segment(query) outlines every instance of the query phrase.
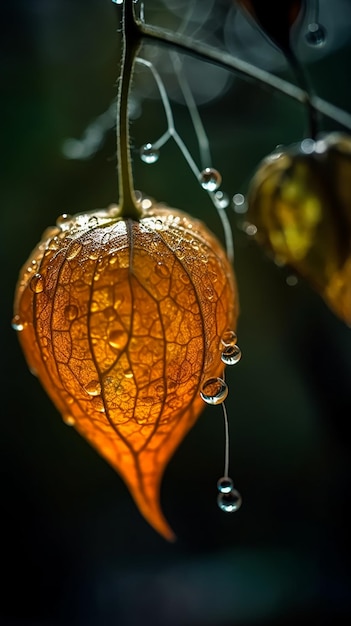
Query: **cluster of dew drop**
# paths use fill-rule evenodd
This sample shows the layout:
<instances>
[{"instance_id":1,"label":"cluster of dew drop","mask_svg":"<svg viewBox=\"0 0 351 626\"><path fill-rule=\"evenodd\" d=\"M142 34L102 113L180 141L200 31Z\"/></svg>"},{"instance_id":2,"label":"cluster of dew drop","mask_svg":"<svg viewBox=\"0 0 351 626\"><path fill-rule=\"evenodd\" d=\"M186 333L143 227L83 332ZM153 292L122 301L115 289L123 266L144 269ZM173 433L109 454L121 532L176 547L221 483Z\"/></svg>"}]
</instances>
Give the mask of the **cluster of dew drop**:
<instances>
[{"instance_id":1,"label":"cluster of dew drop","mask_svg":"<svg viewBox=\"0 0 351 626\"><path fill-rule=\"evenodd\" d=\"M25 287L28 283L31 290L34 294L41 294L45 289L45 279L40 272L40 265L42 258L47 251L55 252L60 248L62 240L64 239L71 244L66 254L68 260L72 259L80 252L82 245L78 239L75 241L76 236L80 236L84 231L92 230L100 225L104 225L110 222L112 217L115 219L119 217L119 208L117 204L111 204L105 209L98 209L94 215L87 213L80 213L73 215L66 213L60 214L57 218L55 226L48 227L43 233L41 237L41 241L33 253L34 257L28 264L23 273L21 283ZM11 322L11 326L15 331L20 332L24 330L27 322L19 314L15 314ZM76 307L69 307L67 310L67 315L73 315L73 312Z\"/></svg>"},{"instance_id":2,"label":"cluster of dew drop","mask_svg":"<svg viewBox=\"0 0 351 626\"><path fill-rule=\"evenodd\" d=\"M228 195L221 191L218 191L222 181L222 177L219 171L212 167L206 167L201 171L196 172L197 174L198 180L202 188L209 193L215 193L214 202L221 208L226 208L230 203ZM155 164L160 159L160 150L156 146L149 142L147 142L139 150L140 159L147 165Z\"/></svg>"},{"instance_id":3,"label":"cluster of dew drop","mask_svg":"<svg viewBox=\"0 0 351 626\"><path fill-rule=\"evenodd\" d=\"M212 406L222 405L225 424L225 456L224 473L222 477L218 479L217 484L218 494L217 499L217 503L220 509L227 513L235 512L241 507L242 501L242 497L238 490L234 488L234 484L232 479L229 475L229 441L228 420L226 408L224 403L228 395L228 385L223 378L218 377L207 379L201 387L200 396L205 403ZM235 332L231 330L226 330L221 339L221 359L224 364L229 366L237 364L240 360L242 355L241 351L237 343L237 336Z\"/></svg>"}]
</instances>

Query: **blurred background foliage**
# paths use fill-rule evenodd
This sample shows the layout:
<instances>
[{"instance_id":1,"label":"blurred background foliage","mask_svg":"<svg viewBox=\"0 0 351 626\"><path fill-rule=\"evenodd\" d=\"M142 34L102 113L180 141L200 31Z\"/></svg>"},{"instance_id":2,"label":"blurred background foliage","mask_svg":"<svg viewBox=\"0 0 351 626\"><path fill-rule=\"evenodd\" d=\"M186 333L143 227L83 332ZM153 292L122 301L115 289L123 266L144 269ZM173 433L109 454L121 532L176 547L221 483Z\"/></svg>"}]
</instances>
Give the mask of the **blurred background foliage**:
<instances>
[{"instance_id":1,"label":"blurred background foliage","mask_svg":"<svg viewBox=\"0 0 351 626\"><path fill-rule=\"evenodd\" d=\"M351 332L301 280L293 288L286 285L287 271L272 264L240 228L243 217L228 208L236 246L235 266L240 291L241 313L238 331L243 360L228 376L230 391L228 406L231 434L231 473L245 500L237 515L225 515L216 506L216 482L223 469L223 428L221 408L207 408L172 460L163 480L162 499L164 510L179 539L175 544L168 544L149 527L136 509L122 481L79 435L65 426L36 379L28 371L11 325L13 293L19 270L45 228L62 212L73 213L105 206L118 200L112 108L115 100L120 54L120 8L108 0L18 0L2 5L1 68L1 157L3 302L1 470L2 480L2 575L0 623L6 625L161 626L214 626L284 624L347 624L351 616L349 559L350 427ZM245 193L257 163L277 145L300 141L305 129L305 111L296 103L201 61L189 58L183 62L211 143L213 164L222 174L225 193ZM138 156L139 146L158 137L165 129L164 113L151 77L143 70L137 70L131 106L131 134L136 188L204 220L219 237L223 238L219 218L174 144L166 144L156 164L144 165ZM294 45L306 68L315 93L350 112L351 8L347 0L330 3L320 1L320 20L328 32L324 46L306 46L304 25L294 32ZM279 52L226 0L196 2L190 29L196 36L292 81L291 74ZM161 73L171 96L178 131L197 159L197 145L187 110L181 103L166 49L148 46L147 53ZM179 0L145 0L146 21L177 29L187 4ZM67 139L81 140L95 123L110 126L96 152L84 159L67 159ZM331 120L321 120L321 130L340 129Z\"/></svg>"}]
</instances>

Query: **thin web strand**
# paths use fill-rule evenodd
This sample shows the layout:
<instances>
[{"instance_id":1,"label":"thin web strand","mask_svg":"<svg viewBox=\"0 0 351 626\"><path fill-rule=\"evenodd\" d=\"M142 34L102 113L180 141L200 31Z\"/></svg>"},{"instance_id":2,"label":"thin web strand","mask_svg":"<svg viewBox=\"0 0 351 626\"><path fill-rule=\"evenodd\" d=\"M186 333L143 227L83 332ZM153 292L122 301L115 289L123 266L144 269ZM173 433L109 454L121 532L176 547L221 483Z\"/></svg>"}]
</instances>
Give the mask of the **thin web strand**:
<instances>
[{"instance_id":1,"label":"thin web strand","mask_svg":"<svg viewBox=\"0 0 351 626\"><path fill-rule=\"evenodd\" d=\"M174 52L170 54L180 88L186 105L190 115L198 143L202 168L211 167L212 163L209 140L196 104L188 82L181 70L182 65L178 54Z\"/></svg>"},{"instance_id":2,"label":"thin web strand","mask_svg":"<svg viewBox=\"0 0 351 626\"><path fill-rule=\"evenodd\" d=\"M222 403L223 415L224 419L225 435L225 455L224 472L223 476L226 478L230 477L229 476L229 424L227 412L226 408L225 403Z\"/></svg>"},{"instance_id":3,"label":"thin web strand","mask_svg":"<svg viewBox=\"0 0 351 626\"><path fill-rule=\"evenodd\" d=\"M162 140L162 146L166 143L167 133L172 138L178 146L191 170L198 181L200 177L201 173L186 145L175 128L174 119L169 99L163 82L159 73L152 63L140 57L136 57L136 62L143 65L149 69L152 74L157 85L165 113L168 129L159 140L152 144L155 147L159 147L159 141ZM224 235L227 255L232 263L234 259L234 246L232 233L229 220L221 203L216 196L215 192L207 191L207 193L215 207L222 224Z\"/></svg>"}]
</instances>

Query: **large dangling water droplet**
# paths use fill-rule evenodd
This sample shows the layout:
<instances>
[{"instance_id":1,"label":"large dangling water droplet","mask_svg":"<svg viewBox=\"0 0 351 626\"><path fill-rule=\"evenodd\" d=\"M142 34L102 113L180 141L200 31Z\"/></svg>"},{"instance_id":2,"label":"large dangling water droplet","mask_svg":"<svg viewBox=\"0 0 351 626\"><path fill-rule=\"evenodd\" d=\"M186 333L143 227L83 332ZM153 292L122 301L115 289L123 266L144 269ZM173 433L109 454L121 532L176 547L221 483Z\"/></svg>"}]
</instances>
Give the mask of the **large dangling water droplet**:
<instances>
[{"instance_id":1,"label":"large dangling water droplet","mask_svg":"<svg viewBox=\"0 0 351 626\"><path fill-rule=\"evenodd\" d=\"M222 337L221 339L221 343L224 347L228 347L233 346L235 345L237 341L237 337L236 333L232 330L229 329L224 332Z\"/></svg>"},{"instance_id":2,"label":"large dangling water droplet","mask_svg":"<svg viewBox=\"0 0 351 626\"><path fill-rule=\"evenodd\" d=\"M308 24L308 29L305 38L308 45L315 47L321 47L326 43L327 32L325 28L317 22L312 23Z\"/></svg>"},{"instance_id":3,"label":"large dangling water droplet","mask_svg":"<svg viewBox=\"0 0 351 626\"><path fill-rule=\"evenodd\" d=\"M233 345L229 346L225 346L223 350L221 356L221 361L227 365L234 365L240 361L242 355L241 350L238 345Z\"/></svg>"},{"instance_id":4,"label":"large dangling water droplet","mask_svg":"<svg viewBox=\"0 0 351 626\"><path fill-rule=\"evenodd\" d=\"M36 273L32 278L30 282L30 287L33 292L37 294L41 293L44 289L45 283L44 279L42 275L38 273Z\"/></svg>"},{"instance_id":5,"label":"large dangling water droplet","mask_svg":"<svg viewBox=\"0 0 351 626\"><path fill-rule=\"evenodd\" d=\"M233 489L233 482L231 478L227 476L223 476L218 480L217 484L217 488L220 493L226 493L224 494L230 493Z\"/></svg>"},{"instance_id":6,"label":"large dangling water droplet","mask_svg":"<svg viewBox=\"0 0 351 626\"><path fill-rule=\"evenodd\" d=\"M203 189L207 191L213 192L217 190L222 182L222 178L220 173L216 169L212 168L205 168L200 174L199 181Z\"/></svg>"},{"instance_id":7,"label":"large dangling water droplet","mask_svg":"<svg viewBox=\"0 0 351 626\"><path fill-rule=\"evenodd\" d=\"M219 493L217 499L217 503L220 509L225 512L229 513L237 511L241 507L242 503L242 498L240 494L236 489L232 489L229 493Z\"/></svg>"},{"instance_id":8,"label":"large dangling water droplet","mask_svg":"<svg viewBox=\"0 0 351 626\"><path fill-rule=\"evenodd\" d=\"M204 383L200 392L200 395L203 401L210 405L217 405L222 403L226 398L228 394L228 387L226 383L222 379L217 377L209 379Z\"/></svg>"},{"instance_id":9,"label":"large dangling water droplet","mask_svg":"<svg viewBox=\"0 0 351 626\"><path fill-rule=\"evenodd\" d=\"M145 143L140 149L140 157L142 161L148 164L152 164L158 161L159 157L159 150L153 148L153 145L150 143Z\"/></svg>"}]
</instances>

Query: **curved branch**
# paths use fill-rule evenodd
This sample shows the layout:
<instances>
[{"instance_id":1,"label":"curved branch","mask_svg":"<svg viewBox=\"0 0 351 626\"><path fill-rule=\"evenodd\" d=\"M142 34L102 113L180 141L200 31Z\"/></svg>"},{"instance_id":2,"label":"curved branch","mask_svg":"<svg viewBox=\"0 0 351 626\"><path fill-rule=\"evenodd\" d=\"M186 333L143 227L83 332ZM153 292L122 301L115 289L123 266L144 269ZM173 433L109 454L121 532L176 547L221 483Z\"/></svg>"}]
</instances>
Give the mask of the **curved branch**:
<instances>
[{"instance_id":1,"label":"curved branch","mask_svg":"<svg viewBox=\"0 0 351 626\"><path fill-rule=\"evenodd\" d=\"M257 83L263 88L280 93L306 106L312 106L315 110L351 131L351 115L341 109L318 97L310 97L306 91L297 86L266 71L256 67L223 51L202 43L184 35L146 24L136 20L135 24L143 40L170 46L179 52L194 56L219 66L230 71L234 72L242 78Z\"/></svg>"}]
</instances>

